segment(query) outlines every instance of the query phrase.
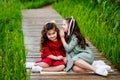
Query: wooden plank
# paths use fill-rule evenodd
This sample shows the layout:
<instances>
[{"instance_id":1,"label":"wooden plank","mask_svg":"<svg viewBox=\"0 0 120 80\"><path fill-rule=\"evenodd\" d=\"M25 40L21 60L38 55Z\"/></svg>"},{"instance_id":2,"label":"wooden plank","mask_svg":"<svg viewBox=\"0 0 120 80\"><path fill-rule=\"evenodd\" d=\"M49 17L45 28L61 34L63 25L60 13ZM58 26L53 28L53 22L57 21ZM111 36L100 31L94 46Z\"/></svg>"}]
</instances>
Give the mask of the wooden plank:
<instances>
[{"instance_id":1,"label":"wooden plank","mask_svg":"<svg viewBox=\"0 0 120 80\"><path fill-rule=\"evenodd\" d=\"M76 73L72 74L63 74L49 75L41 75L43 74L39 75L31 76L31 80L35 79L36 80L38 79L41 80L45 79L46 80L52 79L55 80L53 79L57 80L55 79L60 80L68 80L66 79L71 80L109 80L109 79L113 80L114 79L115 80L116 77L115 76L116 75L117 77L117 79L116 80L119 80L120 80L119 77L120 79L119 75L118 75L115 74L114 76L112 73L112 77L111 75L109 75L106 77L101 76L92 74L86 74L88 73L82 74L83 73L79 74L74 74ZM109 78L109 76L110 76L110 77Z\"/></svg>"},{"instance_id":2,"label":"wooden plank","mask_svg":"<svg viewBox=\"0 0 120 80\"><path fill-rule=\"evenodd\" d=\"M26 21L21 24L28 25L41 25L39 26L43 25L42 26L47 22L49 22L54 21L52 19L48 21L39 22L41 21L33 21L35 22L27 21ZM55 21L57 25L62 25L62 23L58 22ZM23 27L24 29L24 26Z\"/></svg>"},{"instance_id":3,"label":"wooden plank","mask_svg":"<svg viewBox=\"0 0 120 80\"><path fill-rule=\"evenodd\" d=\"M28 37L41 37L41 32L37 31L36 32L30 31L25 31L27 32L23 32L23 33L25 37L23 38Z\"/></svg>"},{"instance_id":4,"label":"wooden plank","mask_svg":"<svg viewBox=\"0 0 120 80\"><path fill-rule=\"evenodd\" d=\"M33 76L38 75L55 75L68 74L75 74L73 75L78 74L96 74L92 72L78 72L80 73L72 72L66 72L62 71L60 72L44 72L38 73L40 72L34 73L29 74ZM108 71L108 75L120 75L120 73L117 69L113 67L112 70L114 71ZM30 68L26 68L26 69L28 73L32 71L31 70Z\"/></svg>"},{"instance_id":5,"label":"wooden plank","mask_svg":"<svg viewBox=\"0 0 120 80\"><path fill-rule=\"evenodd\" d=\"M31 23L38 22L36 23L40 22L38 23L43 22L49 22L52 20L50 19L49 18L45 19L35 18L30 18L29 16L28 18L24 18L22 19L23 23L26 22L24 23L28 22L26 23ZM56 23L60 23L64 20L62 19L51 19L53 20L55 20Z\"/></svg>"},{"instance_id":6,"label":"wooden plank","mask_svg":"<svg viewBox=\"0 0 120 80\"><path fill-rule=\"evenodd\" d=\"M31 23L31 26L29 23L29 26L27 22L26 24L23 24L23 29L27 29L25 30L30 29L38 29L42 30L44 24L37 24L36 26L36 23ZM40 32L41 32L41 31L40 30Z\"/></svg>"},{"instance_id":7,"label":"wooden plank","mask_svg":"<svg viewBox=\"0 0 120 80\"><path fill-rule=\"evenodd\" d=\"M25 37L24 39L24 43L28 45L31 44L35 45L39 45L40 47L39 43L40 45L40 37Z\"/></svg>"},{"instance_id":8,"label":"wooden plank","mask_svg":"<svg viewBox=\"0 0 120 80\"><path fill-rule=\"evenodd\" d=\"M33 52L35 53L31 52L28 52L27 56L40 56L40 52L37 53Z\"/></svg>"},{"instance_id":9,"label":"wooden plank","mask_svg":"<svg viewBox=\"0 0 120 80\"><path fill-rule=\"evenodd\" d=\"M39 29L34 28L36 29L33 28L31 29L25 29L22 31L27 32L27 31L31 32L29 31L34 32L39 32L40 31L41 32L43 30Z\"/></svg>"},{"instance_id":10,"label":"wooden plank","mask_svg":"<svg viewBox=\"0 0 120 80\"><path fill-rule=\"evenodd\" d=\"M40 52L40 48L38 47L40 47L39 44L33 44L35 45L28 44L30 45L26 44L25 46L27 51L33 53L39 53Z\"/></svg>"},{"instance_id":11,"label":"wooden plank","mask_svg":"<svg viewBox=\"0 0 120 80\"><path fill-rule=\"evenodd\" d=\"M26 26L30 26L28 25L33 26L42 26L48 21L44 22L25 22L21 24L24 24ZM62 23L56 23L56 25L62 25ZM52 22L52 19L51 20ZM49 22L50 22L50 21L49 20Z\"/></svg>"},{"instance_id":12,"label":"wooden plank","mask_svg":"<svg viewBox=\"0 0 120 80\"><path fill-rule=\"evenodd\" d=\"M41 23L37 23L35 22L33 23L28 23L30 24L26 23L23 23L23 29L41 29L42 31L43 26L44 26L45 22ZM62 26L62 22L60 25L60 23L56 23L57 28L58 27L61 27ZM41 31L40 31L40 32L41 32Z\"/></svg>"}]
</instances>

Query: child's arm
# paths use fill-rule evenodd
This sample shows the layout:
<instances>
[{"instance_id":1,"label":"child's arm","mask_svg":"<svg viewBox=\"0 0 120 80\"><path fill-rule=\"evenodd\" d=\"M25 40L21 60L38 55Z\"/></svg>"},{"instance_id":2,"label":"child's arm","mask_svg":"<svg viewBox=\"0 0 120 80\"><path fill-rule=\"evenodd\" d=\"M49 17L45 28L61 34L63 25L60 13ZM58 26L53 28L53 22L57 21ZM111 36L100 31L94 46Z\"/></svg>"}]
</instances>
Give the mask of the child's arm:
<instances>
[{"instance_id":1,"label":"child's arm","mask_svg":"<svg viewBox=\"0 0 120 80\"><path fill-rule=\"evenodd\" d=\"M63 44L63 46L67 45L67 44L64 37L65 35L64 31L62 30L60 30L60 34L61 40Z\"/></svg>"},{"instance_id":2,"label":"child's arm","mask_svg":"<svg viewBox=\"0 0 120 80\"><path fill-rule=\"evenodd\" d=\"M73 49L77 44L77 40L76 36L72 36L71 39L71 40L68 45L67 42L66 42L64 37L65 35L64 36L64 31L62 30L61 29L60 34L61 40L66 51L67 53L68 51L68 53L72 51Z\"/></svg>"},{"instance_id":3,"label":"child's arm","mask_svg":"<svg viewBox=\"0 0 120 80\"><path fill-rule=\"evenodd\" d=\"M50 58L54 60L62 60L63 58L63 56L59 56L49 55L48 58Z\"/></svg>"},{"instance_id":4,"label":"child's arm","mask_svg":"<svg viewBox=\"0 0 120 80\"><path fill-rule=\"evenodd\" d=\"M63 57L63 60L66 64L67 62L67 58L65 57Z\"/></svg>"},{"instance_id":5,"label":"child's arm","mask_svg":"<svg viewBox=\"0 0 120 80\"><path fill-rule=\"evenodd\" d=\"M48 46L46 46L43 51L43 54L45 54L45 56L54 60L62 60L63 58L63 56L56 56L52 55L51 51L50 51Z\"/></svg>"}]
</instances>

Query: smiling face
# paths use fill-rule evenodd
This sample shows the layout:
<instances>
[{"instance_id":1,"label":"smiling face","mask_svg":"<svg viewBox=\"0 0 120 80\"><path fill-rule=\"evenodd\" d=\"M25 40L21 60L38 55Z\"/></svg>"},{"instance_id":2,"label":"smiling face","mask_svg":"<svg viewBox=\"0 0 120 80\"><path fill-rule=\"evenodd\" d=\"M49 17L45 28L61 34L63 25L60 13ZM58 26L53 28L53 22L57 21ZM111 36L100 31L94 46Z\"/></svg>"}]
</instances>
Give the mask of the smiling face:
<instances>
[{"instance_id":1,"label":"smiling face","mask_svg":"<svg viewBox=\"0 0 120 80\"><path fill-rule=\"evenodd\" d=\"M55 31L55 27L54 29L51 29L47 31L47 35L48 39L52 41L56 41L57 39L57 31Z\"/></svg>"},{"instance_id":2,"label":"smiling face","mask_svg":"<svg viewBox=\"0 0 120 80\"><path fill-rule=\"evenodd\" d=\"M63 20L62 29L63 27L64 32L68 32L68 24L66 20Z\"/></svg>"}]
</instances>

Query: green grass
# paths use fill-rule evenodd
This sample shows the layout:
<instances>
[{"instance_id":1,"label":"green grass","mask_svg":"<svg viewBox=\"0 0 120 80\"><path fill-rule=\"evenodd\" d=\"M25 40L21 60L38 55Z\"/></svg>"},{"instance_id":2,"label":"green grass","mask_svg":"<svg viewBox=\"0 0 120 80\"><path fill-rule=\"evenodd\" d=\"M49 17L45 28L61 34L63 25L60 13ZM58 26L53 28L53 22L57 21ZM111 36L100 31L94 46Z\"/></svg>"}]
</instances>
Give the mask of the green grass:
<instances>
[{"instance_id":1,"label":"green grass","mask_svg":"<svg viewBox=\"0 0 120 80\"><path fill-rule=\"evenodd\" d=\"M119 69L120 69L120 53L120 48L119 50L120 40L120 8L118 4L117 3L119 2L115 2L113 3L109 1L105 1L97 3L97 1L95 4L94 0L86 1L82 1L74 0L76 1L70 0L66 0L58 3L56 3L53 5L56 10L64 17L62 18L67 17L74 16L74 17L77 21L80 27L81 31L89 41L90 41L98 48L101 53Z\"/></svg>"},{"instance_id":2,"label":"green grass","mask_svg":"<svg viewBox=\"0 0 120 80\"><path fill-rule=\"evenodd\" d=\"M2 69L1 72L2 73L1 76L1 80L25 80L26 78L25 60L25 54L23 38L22 27L22 22L21 11L20 4L18 1L17 3L15 2L10 1L12 2L7 1L9 2L4 2L0 3L0 13L1 11L0 16L0 61Z\"/></svg>"}]
</instances>

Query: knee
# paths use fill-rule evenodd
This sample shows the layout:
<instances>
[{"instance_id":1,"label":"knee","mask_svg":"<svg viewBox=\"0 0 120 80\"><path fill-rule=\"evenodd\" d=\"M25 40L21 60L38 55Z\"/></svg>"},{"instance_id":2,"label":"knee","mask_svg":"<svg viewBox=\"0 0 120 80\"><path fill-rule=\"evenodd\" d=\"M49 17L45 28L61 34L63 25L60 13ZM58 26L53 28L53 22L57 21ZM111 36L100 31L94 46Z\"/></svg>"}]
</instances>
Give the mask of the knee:
<instances>
[{"instance_id":1,"label":"knee","mask_svg":"<svg viewBox=\"0 0 120 80\"><path fill-rule=\"evenodd\" d=\"M76 65L77 64L81 64L82 62L82 60L77 60L73 63Z\"/></svg>"},{"instance_id":2,"label":"knee","mask_svg":"<svg viewBox=\"0 0 120 80\"><path fill-rule=\"evenodd\" d=\"M72 72L80 72L80 70L77 66L73 66L72 70L74 71Z\"/></svg>"},{"instance_id":3,"label":"knee","mask_svg":"<svg viewBox=\"0 0 120 80\"><path fill-rule=\"evenodd\" d=\"M49 65L45 63L40 65L41 67L45 68L49 67Z\"/></svg>"},{"instance_id":4,"label":"knee","mask_svg":"<svg viewBox=\"0 0 120 80\"><path fill-rule=\"evenodd\" d=\"M39 66L45 68L46 68L50 66L46 63L42 62L34 64L37 66Z\"/></svg>"},{"instance_id":5,"label":"knee","mask_svg":"<svg viewBox=\"0 0 120 80\"><path fill-rule=\"evenodd\" d=\"M64 70L65 66L66 65L61 65L59 66L58 67L59 72L60 71Z\"/></svg>"}]
</instances>

